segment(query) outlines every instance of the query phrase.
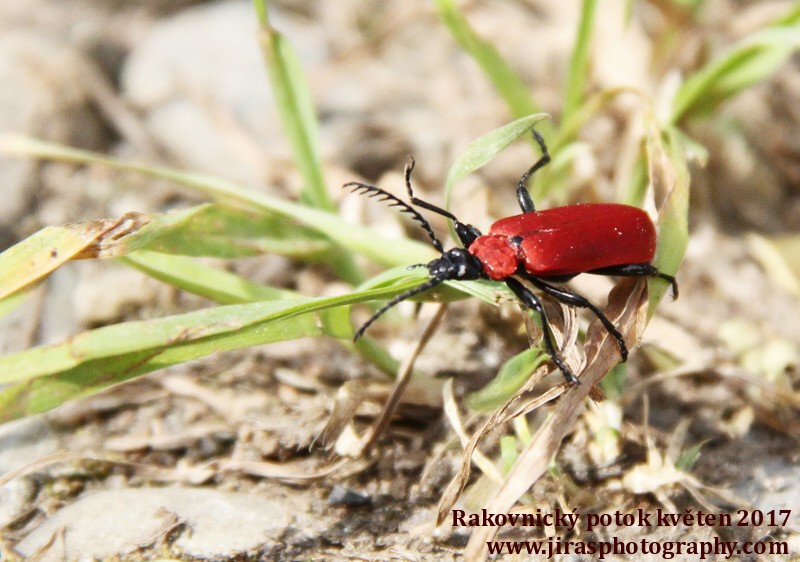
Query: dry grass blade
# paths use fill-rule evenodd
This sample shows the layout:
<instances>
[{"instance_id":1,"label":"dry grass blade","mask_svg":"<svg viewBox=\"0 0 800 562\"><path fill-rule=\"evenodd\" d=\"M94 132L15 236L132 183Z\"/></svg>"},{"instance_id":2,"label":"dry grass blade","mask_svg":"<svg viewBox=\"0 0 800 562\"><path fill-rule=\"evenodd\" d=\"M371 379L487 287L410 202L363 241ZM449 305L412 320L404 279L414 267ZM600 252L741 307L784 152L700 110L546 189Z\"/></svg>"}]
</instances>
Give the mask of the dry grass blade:
<instances>
[{"instance_id":1,"label":"dry grass blade","mask_svg":"<svg viewBox=\"0 0 800 562\"><path fill-rule=\"evenodd\" d=\"M363 381L353 380L345 383L338 389L329 418L319 437L319 440L323 447L328 448L336 443L354 417L359 406L365 398L367 389Z\"/></svg>"},{"instance_id":2,"label":"dry grass blade","mask_svg":"<svg viewBox=\"0 0 800 562\"><path fill-rule=\"evenodd\" d=\"M578 343L580 332L577 312L575 308L567 306L543 294L541 298L544 306L550 329L556 341L561 356L575 373L580 373L586 365L585 353ZM532 337L530 323L525 323L530 342Z\"/></svg>"},{"instance_id":3,"label":"dry grass blade","mask_svg":"<svg viewBox=\"0 0 800 562\"><path fill-rule=\"evenodd\" d=\"M139 477L158 482L173 482L195 484L202 484L221 472L237 472L259 477L275 479L296 483L311 482L328 478L350 463L351 459L340 459L329 466L318 471L306 472L288 464L263 461L251 461L231 459L221 459L197 465L172 468L134 462L98 455L67 452L62 452L43 457L15 470L0 476L0 486L14 479L40 471L57 464L74 463L104 463L129 469L135 472Z\"/></svg>"},{"instance_id":4,"label":"dry grass blade","mask_svg":"<svg viewBox=\"0 0 800 562\"><path fill-rule=\"evenodd\" d=\"M520 415L530 412L561 395L567 388L563 385L557 386L535 396L529 395L547 373L547 369L538 369L517 392L504 403L465 444L463 438L464 450L461 467L440 499L437 517L437 525L442 523L450 510L463 492L470 474L472 462L491 477L491 471L484 468L486 463L476 448L485 435ZM543 298L551 328L563 355L572 368L579 372L585 364L585 359L576 344L579 330L575 310L564 306L548 298ZM536 346L538 329L527 311L523 307L523 317L531 347ZM457 433L459 428L450 421Z\"/></svg>"},{"instance_id":5,"label":"dry grass blade","mask_svg":"<svg viewBox=\"0 0 800 562\"><path fill-rule=\"evenodd\" d=\"M452 480L440 499L437 517L437 526L443 522L450 510L461 495L471 472L471 467L477 446L484 436L516 416L531 411L560 396L566 389L566 385L559 385L532 399L527 395L542 379L547 372L543 367L533 375L515 397L508 400L503 406L499 408L486 420L481 428L472 435L464 449L460 470Z\"/></svg>"},{"instance_id":6,"label":"dry grass blade","mask_svg":"<svg viewBox=\"0 0 800 562\"><path fill-rule=\"evenodd\" d=\"M128 213L118 219L107 219L59 226L47 227L2 253L0 261L3 267L0 271L0 298L4 298L38 281L68 261L74 259L105 258L113 255L109 248L125 237L138 231L150 221L146 215L135 213Z\"/></svg>"},{"instance_id":7,"label":"dry grass blade","mask_svg":"<svg viewBox=\"0 0 800 562\"><path fill-rule=\"evenodd\" d=\"M223 459L209 464L221 472L237 472L261 478L275 479L295 483L306 483L329 478L351 462L351 459L340 459L324 469L313 472L305 472L292 465L265 461L254 461L230 459Z\"/></svg>"},{"instance_id":8,"label":"dry grass blade","mask_svg":"<svg viewBox=\"0 0 800 562\"><path fill-rule=\"evenodd\" d=\"M445 310L444 305L438 305L434 315L414 347L400 366L395 383L377 419L364 437L360 439L351 428L350 422L354 416L357 408L363 401L364 394L363 385L349 387L341 391L329 421L322 433L321 439L324 444L336 442L335 450L340 454L356 457L364 454L379 438L390 422L413 375L413 368L417 358L439 326Z\"/></svg>"},{"instance_id":9,"label":"dry grass blade","mask_svg":"<svg viewBox=\"0 0 800 562\"><path fill-rule=\"evenodd\" d=\"M485 475L498 484L501 484L503 480L503 475L496 467L491 460L480 452L475 450L475 444L471 445L460 416L458 407L453 390L453 379L448 379L443 388L443 400L445 416L451 427L456 434L463 448L470 448L470 453L469 457L465 456L462 462L462 470L464 464L469 471L470 463L474 462ZM457 481L462 484L462 489L466 478L462 478ZM458 490L458 495L454 496L456 499L462 491Z\"/></svg>"},{"instance_id":10,"label":"dry grass blade","mask_svg":"<svg viewBox=\"0 0 800 562\"><path fill-rule=\"evenodd\" d=\"M555 410L542 425L524 450L511 470L504 485L498 490L486 508L490 513L507 513L519 499L544 473L552 456L556 453L563 439L571 429L582 409L582 403L592 389L619 361L619 352L616 341L608 334L597 320L590 326L585 346L587 357L587 366L580 377L582 384L569 389L558 404ZM635 347L645 326L648 301L646 281L635 279L623 279L611 292L606 314L618 326L630 349ZM482 560L486 556L487 541L492 540L497 531L497 527L479 527L471 536L464 554L464 560Z\"/></svg>"},{"instance_id":11,"label":"dry grass blade","mask_svg":"<svg viewBox=\"0 0 800 562\"><path fill-rule=\"evenodd\" d=\"M73 452L61 452L45 456L35 460L19 468L0 476L0 486L4 485L14 479L35 473L57 464L76 463L85 463L94 464L101 463L116 466L133 471L138 477L152 481L197 484L204 483L217 474L217 470L210 466L214 462L198 465L185 466L178 468L171 468L123 460L109 456L88 454Z\"/></svg>"},{"instance_id":12,"label":"dry grass blade","mask_svg":"<svg viewBox=\"0 0 800 562\"><path fill-rule=\"evenodd\" d=\"M60 549L63 554L64 548L64 539L65 527L59 527L47 540L30 555L25 558L28 562L38 562L44 558L55 544L57 539L60 543Z\"/></svg>"},{"instance_id":13,"label":"dry grass blade","mask_svg":"<svg viewBox=\"0 0 800 562\"><path fill-rule=\"evenodd\" d=\"M383 408L381 415L372 427L362 450L367 451L377 440L389 424L411 379L413 368L417 358L438 328L445 311L445 306L440 304L436 307L436 312L411 352L401 365L395 385Z\"/></svg>"}]
</instances>

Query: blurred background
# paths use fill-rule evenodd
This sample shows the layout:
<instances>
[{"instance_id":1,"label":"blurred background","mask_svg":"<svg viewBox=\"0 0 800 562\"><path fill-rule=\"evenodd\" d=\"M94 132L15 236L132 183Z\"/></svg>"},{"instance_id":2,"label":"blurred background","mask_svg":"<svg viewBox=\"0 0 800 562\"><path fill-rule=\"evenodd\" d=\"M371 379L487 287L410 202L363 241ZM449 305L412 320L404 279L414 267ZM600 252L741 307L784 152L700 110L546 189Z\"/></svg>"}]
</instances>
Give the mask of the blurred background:
<instances>
[{"instance_id":1,"label":"blurred background","mask_svg":"<svg viewBox=\"0 0 800 562\"><path fill-rule=\"evenodd\" d=\"M797 52L799 3L766 0L607 0L594 6L585 67L575 66L576 39L589 2L521 0L451 2L352 0L321 2L297 0L270 3L269 22L294 47L318 119L321 171L337 215L391 237L425 238L393 211L341 192L344 181L366 181L403 197L402 170L408 154L416 156L415 180L422 198L440 204L449 166L472 140L527 113L545 111L553 117L539 127L553 150L554 162L532 186L538 209L577 202L620 201L648 185L638 162L651 123L678 132L691 176L688 249L678 273L680 300L664 299L619 385L603 387L610 399L589 409L559 455L558 469L538 483L541 500L596 510L654 505L779 508L799 506L797 365L800 340L800 63ZM294 488L281 483L279 463L317 472L327 455L314 447L337 391L346 381L373 380L364 419L372 419L391 384L374 366L327 340L316 337L251 348L185 364L0 430L0 474L59 450L85 455L113 452L117 460L151 467L58 467L2 487L0 513L9 556L42 548L56 524L44 516L60 512L77 536L97 537L101 504L75 508L88 491L122 493L152 482L203 483L219 496L172 498L175 512L206 530L179 544L188 557L232 557L253 551L280 559L346 559L350 556L456 558L468 535L462 528L433 531L435 505L461 456L441 415L440 383L418 383L414 399L378 455L344 475ZM0 129L119 158L211 174L278 197L296 201L303 186L265 67L256 11L250 2L32 0L0 3ZM0 152L0 250L47 226L185 208L204 199L168 182L106 168L36 160ZM98 260L67 264L1 323L0 348L5 354L63 340L86 329L200 308L207 302L127 268ZM455 375L461 394L480 388L526 341L514 306L493 307L473 300L456 303L417 367L430 377ZM513 186L538 155L529 143L519 141L461 184L449 207L463 220L486 230L495 219L517 213ZM216 258L208 262L260 283L315 296L341 294L350 290L330 266L275 253L229 261ZM753 541L780 536L799 549L796 513L788 526L748 528L734 538ZM413 328L395 325L379 333L390 354L401 360L413 344ZM231 493L269 499L269 525L258 503L239 503L230 521L210 507ZM275 473L228 472L203 463L228 458L275 464ZM575 286L601 304L612 284L608 279L576 280ZM153 556L181 524L162 523L141 556ZM89 543L66 552L110 557L118 546ZM108 502L148 508L163 500L118 496ZM205 528L188 504L220 517ZM474 36L459 36L453 13L467 21ZM653 212L659 202L651 184L642 203ZM243 514L257 522L252 531L236 527ZM133 525L129 543L154 531ZM689 529L692 541L720 531ZM614 433L611 444L598 437L602 427ZM767 53L747 51L747 45L768 46ZM447 235L445 221L433 220L438 232ZM476 56L475 36L488 47ZM471 487L476 506L485 491ZM627 529L631 541L647 529ZM413 325L411 304L401 312Z\"/></svg>"}]
</instances>

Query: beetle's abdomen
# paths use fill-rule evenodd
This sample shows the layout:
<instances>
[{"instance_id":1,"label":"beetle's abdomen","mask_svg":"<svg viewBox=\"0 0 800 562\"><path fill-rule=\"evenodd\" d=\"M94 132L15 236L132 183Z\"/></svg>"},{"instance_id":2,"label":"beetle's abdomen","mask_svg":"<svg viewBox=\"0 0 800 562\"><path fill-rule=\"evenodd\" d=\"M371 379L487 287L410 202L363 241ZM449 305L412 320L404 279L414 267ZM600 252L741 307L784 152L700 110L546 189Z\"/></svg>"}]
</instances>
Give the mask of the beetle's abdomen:
<instances>
[{"instance_id":1,"label":"beetle's abdomen","mask_svg":"<svg viewBox=\"0 0 800 562\"><path fill-rule=\"evenodd\" d=\"M562 207L518 215L502 219L493 224L488 235L483 238L508 237L520 240L516 258L523 263L526 271L533 275L545 277L576 274L596 269L634 263L648 263L653 259L656 246L656 230L647 213L636 207L617 204L582 204Z\"/></svg>"}]
</instances>

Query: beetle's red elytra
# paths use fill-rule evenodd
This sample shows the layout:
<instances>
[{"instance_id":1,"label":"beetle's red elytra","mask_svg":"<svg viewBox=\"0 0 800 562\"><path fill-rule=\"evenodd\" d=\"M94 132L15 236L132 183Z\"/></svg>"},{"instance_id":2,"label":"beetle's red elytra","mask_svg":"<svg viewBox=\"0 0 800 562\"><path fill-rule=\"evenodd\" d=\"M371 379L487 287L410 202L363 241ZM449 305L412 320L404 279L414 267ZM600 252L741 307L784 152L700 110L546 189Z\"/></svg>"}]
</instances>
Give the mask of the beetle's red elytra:
<instances>
[{"instance_id":1,"label":"beetle's red elytra","mask_svg":"<svg viewBox=\"0 0 800 562\"><path fill-rule=\"evenodd\" d=\"M655 254L657 238L654 224L645 211L636 207L618 204L577 204L540 211L536 210L527 188L528 179L551 160L543 139L536 130L531 131L542 152L542 157L522 175L517 185L517 197L522 213L496 221L485 236L472 225L461 223L451 212L414 197L410 179L415 161L410 157L404 172L406 188L412 204L450 219L463 248L445 250L426 219L410 205L380 188L357 182L350 182L343 186L390 203L409 215L423 227L441 256L425 265L431 277L425 283L398 295L383 306L355 333L354 340L358 339L375 320L395 304L450 280L490 279L504 282L525 306L537 312L542 317L544 349L569 383L579 384L579 379L557 353L542 302L528 284L566 305L589 309L617 341L622 361L627 361L628 351L622 335L604 313L584 297L560 285L581 273L659 278L670 283L675 299L678 294L678 286L674 276L660 272L651 262Z\"/></svg>"},{"instance_id":2,"label":"beetle's red elytra","mask_svg":"<svg viewBox=\"0 0 800 562\"><path fill-rule=\"evenodd\" d=\"M573 275L592 270L625 264L648 263L653 259L656 247L656 230L648 214L640 208L619 204L579 204L526 213L499 220L492 225L488 234L477 238L467 250L482 262L490 279L501 280L517 272L518 264L522 265L527 273L541 277Z\"/></svg>"}]
</instances>

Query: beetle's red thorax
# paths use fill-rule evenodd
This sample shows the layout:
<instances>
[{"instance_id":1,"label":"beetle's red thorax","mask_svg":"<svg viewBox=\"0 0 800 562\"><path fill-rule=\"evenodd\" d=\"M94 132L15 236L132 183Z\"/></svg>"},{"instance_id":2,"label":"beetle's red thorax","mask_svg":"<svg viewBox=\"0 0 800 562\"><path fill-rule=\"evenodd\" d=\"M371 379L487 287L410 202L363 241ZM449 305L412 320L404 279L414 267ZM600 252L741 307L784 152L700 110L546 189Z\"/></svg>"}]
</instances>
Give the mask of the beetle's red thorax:
<instances>
[{"instance_id":1,"label":"beetle's red thorax","mask_svg":"<svg viewBox=\"0 0 800 562\"><path fill-rule=\"evenodd\" d=\"M635 207L617 204L579 204L517 215L500 220L493 224L488 234L479 238L470 246L469 251L481 260L490 278L499 280L512 275L521 262L528 273L543 277L575 274L601 268L638 263L648 263L653 259L656 245L656 233L654 225L645 211ZM519 244L515 248L510 238L517 238Z\"/></svg>"},{"instance_id":2,"label":"beetle's red thorax","mask_svg":"<svg viewBox=\"0 0 800 562\"><path fill-rule=\"evenodd\" d=\"M516 249L510 243L508 235L489 235L479 236L469 247L468 252L480 260L487 276L494 280L502 280L512 275L518 270L519 260Z\"/></svg>"}]
</instances>

